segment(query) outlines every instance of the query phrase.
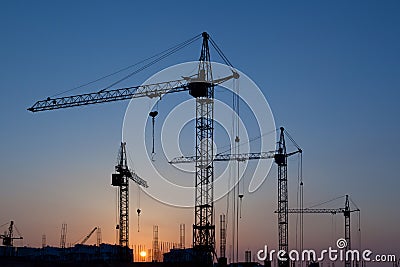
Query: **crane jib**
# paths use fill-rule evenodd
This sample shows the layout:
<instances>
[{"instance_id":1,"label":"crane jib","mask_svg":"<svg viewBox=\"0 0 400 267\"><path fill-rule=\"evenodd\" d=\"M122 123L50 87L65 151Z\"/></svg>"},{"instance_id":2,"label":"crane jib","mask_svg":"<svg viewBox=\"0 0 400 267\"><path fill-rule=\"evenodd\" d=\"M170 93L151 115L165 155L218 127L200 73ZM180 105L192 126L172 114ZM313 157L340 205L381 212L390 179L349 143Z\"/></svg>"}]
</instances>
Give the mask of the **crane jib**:
<instances>
[{"instance_id":1,"label":"crane jib","mask_svg":"<svg viewBox=\"0 0 400 267\"><path fill-rule=\"evenodd\" d=\"M151 98L158 97L171 93L187 91L194 97L206 97L208 89L233 78L236 79L240 76L236 73L233 73L232 75L208 82L202 81L188 81L185 79L145 85L124 88L109 90L101 90L97 92L75 95L63 97L53 98L48 97L47 99L38 101L31 107L27 109L28 111L35 112L73 107L125 100L134 98L147 97Z\"/></svg>"},{"instance_id":2,"label":"crane jib","mask_svg":"<svg viewBox=\"0 0 400 267\"><path fill-rule=\"evenodd\" d=\"M173 81L165 83L132 87L112 90L108 90L84 94L63 97L55 98L49 98L36 102L32 107L28 108L28 111L35 112L73 107L77 106L81 106L101 103L112 102L131 99L133 98L148 97L152 98L161 96L169 93L185 91L189 90L187 84L180 80L178 81Z\"/></svg>"}]
</instances>

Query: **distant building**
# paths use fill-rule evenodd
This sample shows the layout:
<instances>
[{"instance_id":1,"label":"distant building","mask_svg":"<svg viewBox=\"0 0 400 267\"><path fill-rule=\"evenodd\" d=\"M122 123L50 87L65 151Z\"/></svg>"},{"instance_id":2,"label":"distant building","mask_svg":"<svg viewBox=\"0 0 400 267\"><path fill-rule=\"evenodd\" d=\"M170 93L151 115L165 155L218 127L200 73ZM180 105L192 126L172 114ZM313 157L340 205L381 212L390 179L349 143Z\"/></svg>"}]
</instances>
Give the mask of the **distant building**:
<instances>
[{"instance_id":1,"label":"distant building","mask_svg":"<svg viewBox=\"0 0 400 267\"><path fill-rule=\"evenodd\" d=\"M0 246L0 257L6 258L7 257L19 258L23 259L39 261L60 262L129 262L133 262L133 250L128 248L124 248L118 245L102 244L98 246L83 245L79 244L69 248L47 247L40 248L22 247L14 247Z\"/></svg>"},{"instance_id":2,"label":"distant building","mask_svg":"<svg viewBox=\"0 0 400 267\"><path fill-rule=\"evenodd\" d=\"M194 252L192 248L188 248L186 249L171 249L170 252L164 253L163 256L163 262L168 263L189 263L194 261Z\"/></svg>"}]
</instances>

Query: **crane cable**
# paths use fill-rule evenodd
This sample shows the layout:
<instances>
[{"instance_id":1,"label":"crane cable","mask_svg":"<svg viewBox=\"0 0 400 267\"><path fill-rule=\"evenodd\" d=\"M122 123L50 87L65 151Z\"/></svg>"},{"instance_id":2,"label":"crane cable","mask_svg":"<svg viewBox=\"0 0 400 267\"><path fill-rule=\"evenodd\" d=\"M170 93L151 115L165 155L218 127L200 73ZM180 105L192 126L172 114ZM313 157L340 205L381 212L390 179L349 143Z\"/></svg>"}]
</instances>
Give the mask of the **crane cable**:
<instances>
[{"instance_id":1,"label":"crane cable","mask_svg":"<svg viewBox=\"0 0 400 267\"><path fill-rule=\"evenodd\" d=\"M118 242L119 230L120 225L119 224L119 191L117 187L115 188L116 194L116 210L115 208L116 212L115 215L116 217L115 216L116 222L116 243Z\"/></svg>"},{"instance_id":2,"label":"crane cable","mask_svg":"<svg viewBox=\"0 0 400 267\"><path fill-rule=\"evenodd\" d=\"M303 213L304 207L304 186L303 188L302 186L301 193L301 203L302 215L301 220L302 226L301 233L302 241L301 247L303 251L304 248L304 211ZM300 156L301 164L301 185L303 186L303 155L301 152Z\"/></svg>"},{"instance_id":3,"label":"crane cable","mask_svg":"<svg viewBox=\"0 0 400 267\"><path fill-rule=\"evenodd\" d=\"M236 262L238 262L239 250L239 211L240 213L240 218L241 216L241 207L243 195L240 191L240 162L236 160L237 170L237 193L238 199L234 200L237 201L236 208ZM235 91L234 98L234 103L235 103L233 112L236 112L236 124L235 149L235 153L238 154L240 153L240 148L239 144L240 140L240 105L239 88L234 79L234 87Z\"/></svg>"},{"instance_id":4,"label":"crane cable","mask_svg":"<svg viewBox=\"0 0 400 267\"><path fill-rule=\"evenodd\" d=\"M140 197L141 189L139 184L137 184L138 192L137 206L137 210L136 210L138 218L137 221L138 232L140 232L140 220L139 220L141 212L140 203ZM129 161L131 168L130 170L134 172L134 164L132 158L132 157L129 150L127 149L126 148L127 160L128 161Z\"/></svg>"},{"instance_id":5,"label":"crane cable","mask_svg":"<svg viewBox=\"0 0 400 267\"><path fill-rule=\"evenodd\" d=\"M236 199L236 191L234 186L232 199L233 205L233 212L232 216L233 220L232 231L232 261L235 261L235 229L236 231L236 251L237 249L236 257L236 262L238 258L238 239L239 229L238 225L239 221L239 203L235 203L240 199L240 205L244 194L240 194L239 187L240 186L239 179L239 169L240 167L238 163L237 168L237 173L238 177L237 186L237 192L239 199ZM235 145L235 153L239 153L239 149L240 145L239 140L239 119L240 121L239 112L239 92L235 93L237 94L233 94L233 100L232 98L233 106L233 110L237 112L237 119ZM233 72L234 67L229 60L218 46L214 40L213 40L210 35L209 39L211 44L224 62L230 67ZM232 120L232 130L233 136L235 131L235 115L233 111ZM227 213L226 225L228 225L228 221L229 201L229 190L228 192L227 199ZM228 151L232 150L232 146L230 144ZM228 190L230 185L228 182ZM240 206L240 214L241 212L241 204ZM235 215L236 217L236 224L235 221Z\"/></svg>"},{"instance_id":6,"label":"crane cable","mask_svg":"<svg viewBox=\"0 0 400 267\"><path fill-rule=\"evenodd\" d=\"M358 226L359 238L358 242L359 240L359 248L361 251L361 212L357 205L355 203L349 195L350 202L355 206L355 207L358 214Z\"/></svg>"},{"instance_id":7,"label":"crane cable","mask_svg":"<svg viewBox=\"0 0 400 267\"><path fill-rule=\"evenodd\" d=\"M236 99L237 123L237 149L237 154L240 154L240 142L240 123L239 125L240 119L240 91L239 80L233 80L234 86L234 87L236 90ZM240 204L239 209L239 217L241 220L242 216L242 200L244 196L244 179L241 179L242 183L241 189L241 193L238 187ZM239 176L240 167L239 161L238 163L237 161L238 167L238 173ZM240 179L240 177L238 176L238 179Z\"/></svg>"},{"instance_id":8,"label":"crane cable","mask_svg":"<svg viewBox=\"0 0 400 267\"><path fill-rule=\"evenodd\" d=\"M299 213L296 213L296 221L295 226L296 224L295 231L295 240L296 250L297 248L300 252L301 250L298 246L298 236L299 218ZM299 207L300 205L300 199L299 201L300 193L300 180L299 171L297 174L297 183L296 200L296 206Z\"/></svg>"},{"instance_id":9,"label":"crane cable","mask_svg":"<svg viewBox=\"0 0 400 267\"><path fill-rule=\"evenodd\" d=\"M167 57L173 54L201 38L201 33L183 42L169 48L152 56L140 61L136 63L120 69L114 72L96 79L78 86L72 88L61 92L51 96L51 98L79 89L92 84L110 77L120 73L134 67L144 63L154 58L154 60L142 67L133 72L119 81L109 86L101 91L105 90L118 83L145 69Z\"/></svg>"},{"instance_id":10,"label":"crane cable","mask_svg":"<svg viewBox=\"0 0 400 267\"><path fill-rule=\"evenodd\" d=\"M267 132L253 138L251 138L246 141L241 142L240 141L239 146L242 146L250 143L262 138L263 137L270 134L275 133L279 130L278 129L274 129L274 130ZM217 150L219 150L227 147L229 148L217 154L218 155L224 154L228 152L232 151L231 146L231 144L227 144L229 145L222 146L217 148Z\"/></svg>"},{"instance_id":11,"label":"crane cable","mask_svg":"<svg viewBox=\"0 0 400 267\"><path fill-rule=\"evenodd\" d=\"M158 111L151 111L149 114L149 115L152 119L152 147L151 160L154 161L156 160L154 158L156 153L155 152L155 118L158 114ZM157 104L158 106L158 101Z\"/></svg>"},{"instance_id":12,"label":"crane cable","mask_svg":"<svg viewBox=\"0 0 400 267\"><path fill-rule=\"evenodd\" d=\"M232 203L233 207L232 218L232 248L231 246L232 262L237 261L238 255L238 251L237 253L238 247L238 213L239 205L238 201L239 193L239 167L237 164L237 169L233 165L232 172L230 167L230 174L232 179L233 185ZM237 94L234 92L232 95L232 136L235 136L234 145L233 143L234 153L238 153L239 145L239 139L236 124L235 118L239 115L237 115ZM236 181L236 170L238 171L237 182ZM229 150L232 150L232 144L230 144ZM228 213L228 206L227 211ZM236 247L235 245L236 242Z\"/></svg>"},{"instance_id":13,"label":"crane cable","mask_svg":"<svg viewBox=\"0 0 400 267\"><path fill-rule=\"evenodd\" d=\"M19 236L20 237L22 237L22 235L15 224L14 223L14 228L17 233Z\"/></svg>"},{"instance_id":14,"label":"crane cable","mask_svg":"<svg viewBox=\"0 0 400 267\"><path fill-rule=\"evenodd\" d=\"M300 218L300 248L302 252L304 248L304 211L303 213L304 205L304 189L303 184L304 186L303 179L303 154L301 153L299 153L299 161L300 161L299 165L300 185L300 207L301 211ZM303 261L301 261L301 267L303 266Z\"/></svg>"},{"instance_id":15,"label":"crane cable","mask_svg":"<svg viewBox=\"0 0 400 267\"><path fill-rule=\"evenodd\" d=\"M299 251L302 251L302 232L303 224L302 220L303 212L302 214L303 208L303 189L302 168L302 153L299 153L298 157L297 176L297 181L296 204L300 209L300 213L296 213L296 228L295 233L296 247L297 247L299 243L300 248ZM297 232L299 228L300 229L300 233ZM300 237L298 238L298 233Z\"/></svg>"},{"instance_id":16,"label":"crane cable","mask_svg":"<svg viewBox=\"0 0 400 267\"><path fill-rule=\"evenodd\" d=\"M3 224L1 226L0 224L0 228L4 226L9 224L11 222L7 222Z\"/></svg>"},{"instance_id":17,"label":"crane cable","mask_svg":"<svg viewBox=\"0 0 400 267\"><path fill-rule=\"evenodd\" d=\"M350 202L354 205L357 210L360 210L356 204L355 203L349 195Z\"/></svg>"},{"instance_id":18,"label":"crane cable","mask_svg":"<svg viewBox=\"0 0 400 267\"><path fill-rule=\"evenodd\" d=\"M234 69L233 65L231 63L227 57L226 57L222 51L218 46L214 40L210 37L209 38L211 44L217 52L223 61L233 69Z\"/></svg>"},{"instance_id":19,"label":"crane cable","mask_svg":"<svg viewBox=\"0 0 400 267\"><path fill-rule=\"evenodd\" d=\"M324 204L326 204L334 201L345 197L345 195L341 196L340 196L324 202L310 206L305 209L310 209L315 207L320 206Z\"/></svg>"},{"instance_id":20,"label":"crane cable","mask_svg":"<svg viewBox=\"0 0 400 267\"><path fill-rule=\"evenodd\" d=\"M362 246L361 248L362 244L361 242L362 242L361 224L361 218L360 211L358 211L358 223L359 239L359 249L361 252Z\"/></svg>"},{"instance_id":21,"label":"crane cable","mask_svg":"<svg viewBox=\"0 0 400 267\"><path fill-rule=\"evenodd\" d=\"M337 227L336 218L338 218L334 215L337 215L332 213L331 216L331 242L333 243L335 242L337 238L336 239L337 231Z\"/></svg>"},{"instance_id":22,"label":"crane cable","mask_svg":"<svg viewBox=\"0 0 400 267\"><path fill-rule=\"evenodd\" d=\"M140 219L139 221L140 217L141 210L140 207L140 197L141 189L139 185L137 185L138 191L138 202L137 215L138 217L137 222L138 232L140 232Z\"/></svg>"},{"instance_id":23,"label":"crane cable","mask_svg":"<svg viewBox=\"0 0 400 267\"><path fill-rule=\"evenodd\" d=\"M235 130L237 130L234 147L238 154L240 145L239 140L239 119L240 119L238 111L239 111L238 106L239 99L237 91L235 95L233 92L232 106L233 104L232 121L232 135L235 136ZM236 235L238 235L238 220L239 214L238 209L239 203L236 203L236 190L234 185L233 189L232 202L233 206L232 221L233 221L232 226L232 261L236 260L235 259L235 250L234 246L235 240L235 230L237 231ZM229 60L218 46L211 36L209 36L209 41L221 58L231 69L233 71L234 67ZM230 188L230 178L228 181L228 187L226 216L226 220L225 225L227 231L227 227L229 219L229 210ZM240 205L243 195L239 195L239 165L237 166L238 176L238 184L237 182L238 190L238 194L240 201ZM230 144L224 147L229 147L229 149L225 151L217 154L225 153L232 150L232 145ZM235 129L235 111L237 111L237 129ZM232 172L230 167L229 169L229 176L231 177L236 172ZM236 236L237 247L238 245L238 236ZM236 185L235 181L233 181L233 184ZM221 148L217 148L217 152L218 150ZM234 219L236 215L236 220ZM241 214L241 207L240 212ZM234 97L237 96L237 98Z\"/></svg>"},{"instance_id":24,"label":"crane cable","mask_svg":"<svg viewBox=\"0 0 400 267\"><path fill-rule=\"evenodd\" d=\"M19 238L21 238L20 241L21 241L21 245L23 246L23 242L22 235L15 224L13 225L15 230L17 233Z\"/></svg>"},{"instance_id":25,"label":"crane cable","mask_svg":"<svg viewBox=\"0 0 400 267\"><path fill-rule=\"evenodd\" d=\"M110 88L115 85L116 85L121 82L142 71L153 65L158 62L167 57L173 54L197 40L200 39L201 35L198 35L176 46L171 50L150 62L138 69L129 74L117 81L108 86L98 92L101 92Z\"/></svg>"},{"instance_id":26,"label":"crane cable","mask_svg":"<svg viewBox=\"0 0 400 267\"><path fill-rule=\"evenodd\" d=\"M301 150L300 146L295 142L297 141L295 141L287 130L288 129L285 129L285 133L286 135L295 146L297 149Z\"/></svg>"}]
</instances>

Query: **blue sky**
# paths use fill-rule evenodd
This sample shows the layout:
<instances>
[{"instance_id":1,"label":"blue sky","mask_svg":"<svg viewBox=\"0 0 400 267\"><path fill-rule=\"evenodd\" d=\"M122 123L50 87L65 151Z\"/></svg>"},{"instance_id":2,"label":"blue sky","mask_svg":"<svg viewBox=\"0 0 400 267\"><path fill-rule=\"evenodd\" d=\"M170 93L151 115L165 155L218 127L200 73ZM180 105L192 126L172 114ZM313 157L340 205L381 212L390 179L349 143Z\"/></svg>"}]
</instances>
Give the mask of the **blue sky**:
<instances>
[{"instance_id":1,"label":"blue sky","mask_svg":"<svg viewBox=\"0 0 400 267\"><path fill-rule=\"evenodd\" d=\"M115 242L115 192L109 185L121 136L122 121L128 102L124 102L36 114L26 111L34 102L95 79L143 59L207 30L234 65L249 76L261 88L271 107L277 126L284 125L304 150L305 203L316 203L348 193L362 210L363 244L384 252L400 252L397 245L400 232L398 227L399 215L396 206L398 202L400 145L397 141L399 131L400 39L400 4L396 1L262 1L250 3L241 1L222 2L152 1L141 2L127 1L34 1L1 1L0 6L1 37L0 48L0 120L2 127L0 133L0 224L13 218L25 237L25 244L40 245L41 235L46 232L49 244L58 244L61 222L69 223L71 243L85 234L95 225L102 226L105 242ZM262 247L266 240L275 245L277 240L276 219L272 212L275 206L276 180L271 176L263 187L244 202L246 215L243 219L242 228L259 229L259 234L253 232L256 241L244 240L242 249ZM133 233L133 240L142 238L148 244L153 224L160 224L160 231L166 240L178 240L179 223L192 224L192 210L169 208L143 196L143 225L141 233ZM161 63L154 69L129 80L125 84L138 85L164 67L199 58L200 43ZM310 246L322 246L332 240L321 240L309 229L307 241ZM154 208L173 213L177 216L169 220L158 218ZM313 217L310 222L320 228L321 223L331 225L330 219ZM96 86L77 90L72 93L95 91ZM225 203L218 203L217 207L223 209ZM243 236L252 236L244 231Z\"/></svg>"}]
</instances>

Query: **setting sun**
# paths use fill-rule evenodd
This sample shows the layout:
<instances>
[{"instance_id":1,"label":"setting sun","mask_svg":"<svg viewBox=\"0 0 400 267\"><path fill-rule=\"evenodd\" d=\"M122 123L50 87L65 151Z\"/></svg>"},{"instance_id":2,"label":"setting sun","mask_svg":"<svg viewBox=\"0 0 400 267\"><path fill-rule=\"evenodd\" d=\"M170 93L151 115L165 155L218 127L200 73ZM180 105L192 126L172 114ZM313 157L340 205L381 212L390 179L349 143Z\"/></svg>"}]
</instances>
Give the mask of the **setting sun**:
<instances>
[{"instance_id":1,"label":"setting sun","mask_svg":"<svg viewBox=\"0 0 400 267\"><path fill-rule=\"evenodd\" d=\"M141 251L140 254L141 257L146 257L147 254L146 251Z\"/></svg>"}]
</instances>

